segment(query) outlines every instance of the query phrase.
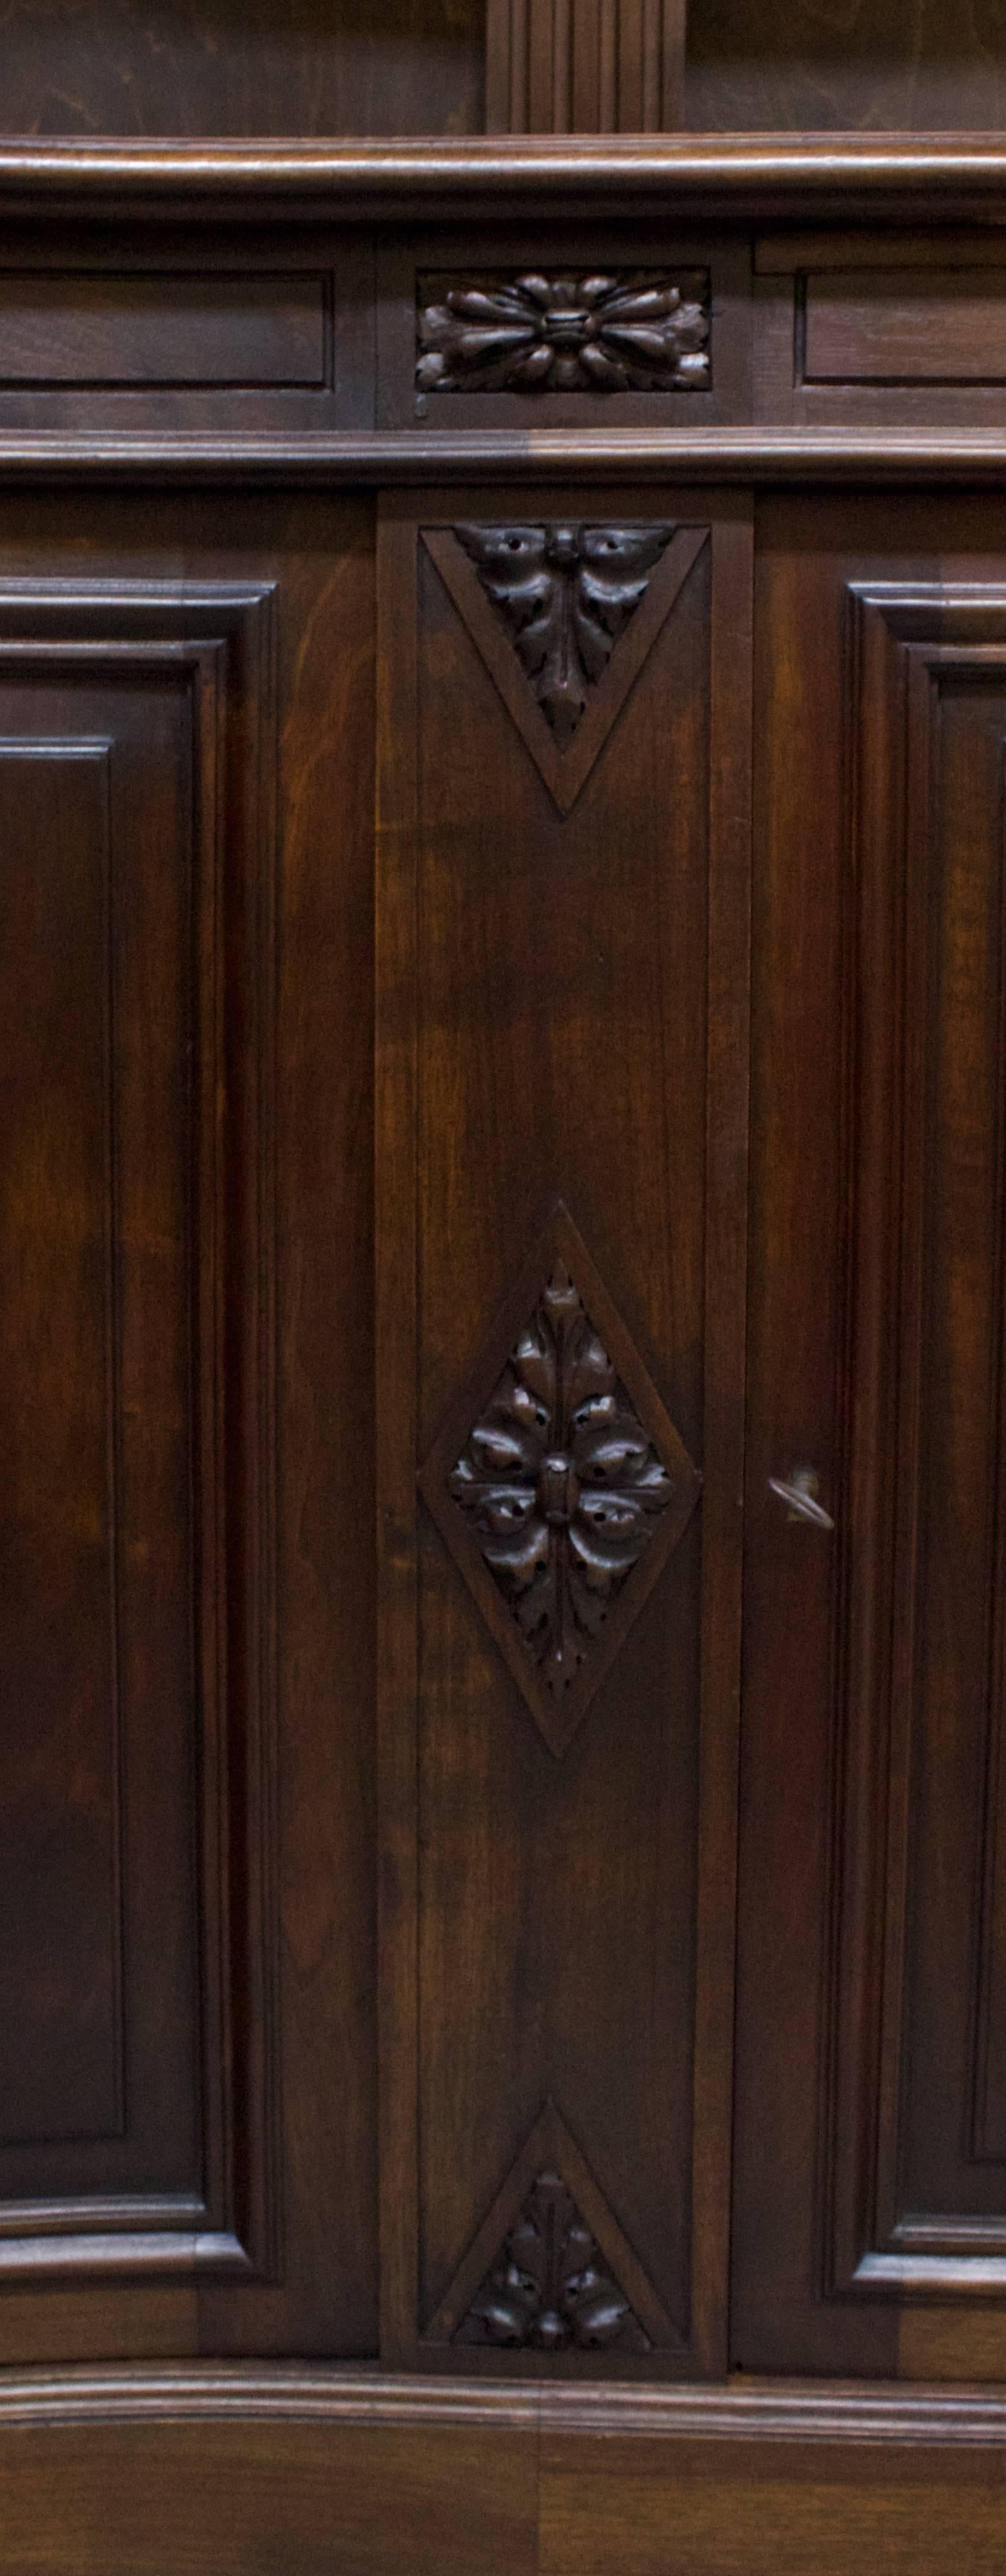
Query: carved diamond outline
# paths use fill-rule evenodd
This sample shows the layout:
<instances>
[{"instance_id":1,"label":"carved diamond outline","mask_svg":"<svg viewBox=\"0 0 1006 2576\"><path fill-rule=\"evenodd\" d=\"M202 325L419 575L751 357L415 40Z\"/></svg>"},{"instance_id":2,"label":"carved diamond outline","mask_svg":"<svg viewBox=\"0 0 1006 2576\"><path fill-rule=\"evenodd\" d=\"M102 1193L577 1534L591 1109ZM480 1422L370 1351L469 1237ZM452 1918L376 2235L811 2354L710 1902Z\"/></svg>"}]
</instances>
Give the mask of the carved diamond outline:
<instances>
[{"instance_id":1,"label":"carved diamond outline","mask_svg":"<svg viewBox=\"0 0 1006 2576\"><path fill-rule=\"evenodd\" d=\"M553 1756L564 1754L636 1616L689 1523L702 1480L563 1202L558 1202L483 1347L461 1398L453 1405L419 1474L419 1489Z\"/></svg>"}]
</instances>

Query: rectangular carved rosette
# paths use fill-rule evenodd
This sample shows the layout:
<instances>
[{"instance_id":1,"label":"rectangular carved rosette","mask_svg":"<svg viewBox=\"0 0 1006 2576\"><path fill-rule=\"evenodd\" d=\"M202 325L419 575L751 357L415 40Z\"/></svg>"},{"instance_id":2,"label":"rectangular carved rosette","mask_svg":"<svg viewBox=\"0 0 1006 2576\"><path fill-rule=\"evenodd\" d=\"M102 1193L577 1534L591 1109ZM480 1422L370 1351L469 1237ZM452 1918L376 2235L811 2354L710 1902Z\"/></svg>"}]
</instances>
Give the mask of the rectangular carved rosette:
<instances>
[{"instance_id":1,"label":"rectangular carved rosette","mask_svg":"<svg viewBox=\"0 0 1006 2576\"><path fill-rule=\"evenodd\" d=\"M251 2278L273 2262L272 2015L271 1000L275 724L270 585L41 578L0 584L0 782L5 900L2 1032L7 1104L0 1158L6 1250L0 1309L3 1366L4 1752L0 2290L206 2274Z\"/></svg>"},{"instance_id":2,"label":"rectangular carved rosette","mask_svg":"<svg viewBox=\"0 0 1006 2576\"><path fill-rule=\"evenodd\" d=\"M519 522L499 493L386 504L379 539L380 801L378 896L378 1403L383 2355L433 2368L673 2376L723 2367L726 2342L743 1336L749 714L750 525L743 506L581 490L522 492Z\"/></svg>"}]
</instances>

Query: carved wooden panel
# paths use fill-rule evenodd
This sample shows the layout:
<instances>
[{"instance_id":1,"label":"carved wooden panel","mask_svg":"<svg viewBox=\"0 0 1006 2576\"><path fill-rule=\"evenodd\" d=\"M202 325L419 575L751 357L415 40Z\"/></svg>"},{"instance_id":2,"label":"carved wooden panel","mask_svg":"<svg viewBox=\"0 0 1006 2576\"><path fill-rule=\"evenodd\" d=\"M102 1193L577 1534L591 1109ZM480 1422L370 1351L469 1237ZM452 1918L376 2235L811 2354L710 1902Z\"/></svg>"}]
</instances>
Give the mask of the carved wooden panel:
<instances>
[{"instance_id":1,"label":"carved wooden panel","mask_svg":"<svg viewBox=\"0 0 1006 2576\"><path fill-rule=\"evenodd\" d=\"M752 418L752 322L751 251L747 240L713 225L615 221L599 203L593 215L548 228L530 212L506 233L433 225L407 239L383 238L377 247L376 424L439 433L696 428ZM618 493L610 488L600 519L618 524ZM337 283L336 316L348 299ZM584 518L582 491L570 514ZM453 515L479 517L470 504ZM667 516L658 499L653 516ZM522 502L510 515L527 516Z\"/></svg>"},{"instance_id":2,"label":"carved wooden panel","mask_svg":"<svg viewBox=\"0 0 1006 2576\"><path fill-rule=\"evenodd\" d=\"M269 1623L267 1347L270 1288L267 1170L257 1142L267 1106L273 718L269 586L40 579L0 584L0 806L5 928L0 966L4 1109L0 1161L5 1254L0 1289L2 1451L0 1664L5 1709L0 1874L0 2283L204 2271L248 2276L271 2261L265 1891L270 1715L263 1646Z\"/></svg>"},{"instance_id":3,"label":"carved wooden panel","mask_svg":"<svg viewBox=\"0 0 1006 2576\"><path fill-rule=\"evenodd\" d=\"M861 1109L850 1371L857 1393L847 1477L863 1508L849 1532L848 1739L843 1821L846 1867L839 1952L852 1968L837 1992L833 2262L837 2284L875 2294L913 2289L1006 2291L1006 2168L1000 2031L1006 2006L1000 1854L1003 1726L1004 1287L1006 959L1006 586L857 583L850 593L857 682L859 947L854 1034Z\"/></svg>"},{"instance_id":4,"label":"carved wooden panel","mask_svg":"<svg viewBox=\"0 0 1006 2576\"><path fill-rule=\"evenodd\" d=\"M557 1754L564 1751L627 1630L690 1519L701 1481L564 1207L551 1217L458 1405L454 1406L419 1477L424 1499L471 1588L546 1741Z\"/></svg>"},{"instance_id":5,"label":"carved wooden panel","mask_svg":"<svg viewBox=\"0 0 1006 2576\"><path fill-rule=\"evenodd\" d=\"M616 560L645 582L562 751L496 603L455 529L457 497L387 504L382 523L378 1175L383 2351L453 2368L653 2372L711 2366L724 2338L738 1576L736 1492L743 1301L745 807L750 726L743 693L750 547L744 511L690 517L649 493L579 499L528 490L521 526L562 581L579 579L584 531L618 529ZM508 561L513 504L481 493L471 523L477 557ZM510 2284L521 2320L486 2320ZM547 2135L530 2126L549 2097L562 2107Z\"/></svg>"},{"instance_id":6,"label":"carved wooden panel","mask_svg":"<svg viewBox=\"0 0 1006 2576\"><path fill-rule=\"evenodd\" d=\"M655 2348L678 2349L682 2340L649 2284L554 2101L547 2101L465 2255L446 2296L425 2334L424 2344L528 2353L647 2353Z\"/></svg>"},{"instance_id":7,"label":"carved wooden panel","mask_svg":"<svg viewBox=\"0 0 1006 2576\"><path fill-rule=\"evenodd\" d=\"M685 46L685 0L486 0L487 131L492 132L670 132L682 123Z\"/></svg>"},{"instance_id":8,"label":"carved wooden panel","mask_svg":"<svg viewBox=\"0 0 1006 2576\"><path fill-rule=\"evenodd\" d=\"M695 528L676 529L673 522L599 526L551 520L539 524L462 525L423 532L426 545L561 814L571 811L703 541Z\"/></svg>"},{"instance_id":9,"label":"carved wooden panel","mask_svg":"<svg viewBox=\"0 0 1006 2576\"><path fill-rule=\"evenodd\" d=\"M420 393L593 391L599 394L679 388L707 389L711 380L708 271L679 272L644 270L633 272L475 274L462 277L426 275L418 279L416 384Z\"/></svg>"}]
</instances>

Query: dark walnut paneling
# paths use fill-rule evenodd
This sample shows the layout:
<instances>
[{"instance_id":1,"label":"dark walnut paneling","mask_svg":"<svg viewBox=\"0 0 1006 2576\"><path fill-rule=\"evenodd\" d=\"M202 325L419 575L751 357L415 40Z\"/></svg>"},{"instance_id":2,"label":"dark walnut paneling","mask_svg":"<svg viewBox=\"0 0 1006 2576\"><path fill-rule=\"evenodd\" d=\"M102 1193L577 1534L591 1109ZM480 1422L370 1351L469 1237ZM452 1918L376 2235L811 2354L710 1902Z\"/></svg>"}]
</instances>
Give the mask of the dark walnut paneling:
<instances>
[{"instance_id":1,"label":"dark walnut paneling","mask_svg":"<svg viewBox=\"0 0 1006 2576\"><path fill-rule=\"evenodd\" d=\"M477 392L652 391L674 387L708 388L710 377L709 276L701 270L675 277L667 271L638 272L485 274L466 278L426 276L418 281L416 385L421 393Z\"/></svg>"},{"instance_id":2,"label":"dark walnut paneling","mask_svg":"<svg viewBox=\"0 0 1006 2576\"><path fill-rule=\"evenodd\" d=\"M652 133L671 131L681 124L685 44L685 0L486 0L486 130L490 133Z\"/></svg>"},{"instance_id":3,"label":"dark walnut paneling","mask_svg":"<svg viewBox=\"0 0 1006 2576\"><path fill-rule=\"evenodd\" d=\"M274 716L269 585L42 579L0 583L0 807L5 923L0 967L4 1113L0 1150L3 1495L0 1501L0 1655L5 1723L0 1800L0 2284L202 2272L250 2275L270 2262L267 1780L271 1721L264 1647L270 1620L268 1364L271 1275L265 1162Z\"/></svg>"},{"instance_id":4,"label":"dark walnut paneling","mask_svg":"<svg viewBox=\"0 0 1006 2576\"><path fill-rule=\"evenodd\" d=\"M860 1506L849 1536L842 1909L839 1921L831 2259L837 2288L876 2295L933 2290L963 2298L1006 2292L1006 2143L1002 2033L1006 1996L1002 1839L1006 1460L1003 1316L1006 1203L1006 937L1004 751L1006 736L1006 582L888 581L851 586L858 793L856 820L858 899L854 1039L859 1096L848 1485Z\"/></svg>"},{"instance_id":5,"label":"dark walnut paneling","mask_svg":"<svg viewBox=\"0 0 1006 2576\"><path fill-rule=\"evenodd\" d=\"M859 231L769 233L755 244L755 417L765 420L817 428L907 429L926 425L965 432L1001 425L1006 413L1006 276L1001 245L993 232Z\"/></svg>"},{"instance_id":6,"label":"dark walnut paneling","mask_svg":"<svg viewBox=\"0 0 1006 2576\"><path fill-rule=\"evenodd\" d=\"M388 505L379 544L383 613L379 889L378 1259L384 2348L387 2357L495 2369L678 2372L716 2367L724 2347L738 1593L737 1458L742 1370L748 531L742 511L687 524L651 492L611 516L589 491L570 522L568 496L527 495L520 529L484 494L463 521L454 503ZM631 614L614 597L604 633L607 554L599 552L600 675L584 675L562 610L557 729L496 562L522 565L549 621L551 592L593 577L592 543L609 535L615 576L635 573ZM526 2327L487 2318L509 2287Z\"/></svg>"},{"instance_id":7,"label":"dark walnut paneling","mask_svg":"<svg viewBox=\"0 0 1006 2576\"><path fill-rule=\"evenodd\" d=\"M323 273L255 275L239 269L219 275L151 271L123 275L82 270L0 274L0 390L62 386L130 390L177 387L195 390L327 389L331 378L331 280Z\"/></svg>"},{"instance_id":8,"label":"dark walnut paneling","mask_svg":"<svg viewBox=\"0 0 1006 2576\"><path fill-rule=\"evenodd\" d=\"M5 114L7 131L35 135L218 137L465 134L478 132L482 124L484 0L286 0L281 14L274 0L201 0L197 10L172 0L100 0L84 25L77 0L42 0L28 12L18 7L7 28Z\"/></svg>"},{"instance_id":9,"label":"dark walnut paneling","mask_svg":"<svg viewBox=\"0 0 1006 2576\"><path fill-rule=\"evenodd\" d=\"M357 235L324 225L233 228L181 222L125 237L102 225L86 222L27 230L10 224L0 229L0 430L83 435L198 432L251 436L371 427L374 414L373 250Z\"/></svg>"},{"instance_id":10,"label":"dark walnut paneling","mask_svg":"<svg viewBox=\"0 0 1006 2576\"><path fill-rule=\"evenodd\" d=\"M1006 986L1003 743L1006 738L1006 528L999 503L774 504L763 519L756 832L744 1722L742 1747L732 2342L739 2368L927 2377L999 2375L1006 2346L1006 2139L1003 2128L1002 1670L1004 1049ZM801 1470L814 1475L834 1532L787 1513L786 1492Z\"/></svg>"},{"instance_id":11,"label":"dark walnut paneling","mask_svg":"<svg viewBox=\"0 0 1006 2576\"><path fill-rule=\"evenodd\" d=\"M546 1741L555 1754L563 1753L635 1616L692 1516L701 1481L564 1208L549 1223L461 1402L426 1460L419 1482L425 1500L470 1587Z\"/></svg>"},{"instance_id":12,"label":"dark walnut paneling","mask_svg":"<svg viewBox=\"0 0 1006 2576\"><path fill-rule=\"evenodd\" d=\"M445 474L453 471L447 441L457 433L568 429L697 428L751 419L751 271L748 238L702 222L660 228L626 209L610 217L514 221L465 233L441 223L408 242L385 235L378 243L376 420L381 427L425 425L445 439Z\"/></svg>"}]
</instances>

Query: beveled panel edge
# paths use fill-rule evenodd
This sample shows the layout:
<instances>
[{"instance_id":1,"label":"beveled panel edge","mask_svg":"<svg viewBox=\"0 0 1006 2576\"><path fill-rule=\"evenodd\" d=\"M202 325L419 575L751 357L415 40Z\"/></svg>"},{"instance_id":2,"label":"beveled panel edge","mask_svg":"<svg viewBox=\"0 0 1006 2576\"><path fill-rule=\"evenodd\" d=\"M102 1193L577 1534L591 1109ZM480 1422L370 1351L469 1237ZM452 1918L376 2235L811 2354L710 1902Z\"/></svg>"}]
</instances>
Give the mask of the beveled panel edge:
<instances>
[{"instance_id":1,"label":"beveled panel edge","mask_svg":"<svg viewBox=\"0 0 1006 2576\"><path fill-rule=\"evenodd\" d=\"M531 2435L607 2435L675 2441L703 2440L999 2449L1006 2446L1006 2393L921 2384L864 2388L847 2383L750 2381L703 2386L608 2383L519 2386L514 2382L409 2376L365 2368L217 2363L18 2370L0 2372L0 2430L98 2424L316 2421L389 2431L409 2425L527 2431Z\"/></svg>"},{"instance_id":2,"label":"beveled panel edge","mask_svg":"<svg viewBox=\"0 0 1006 2576\"><path fill-rule=\"evenodd\" d=\"M156 483L192 481L404 487L451 482L585 479L786 486L828 483L999 484L1006 470L1006 425L985 431L777 429L753 425L726 429L647 431L538 430L491 433L401 431L290 435L230 434L0 434L0 484L39 480Z\"/></svg>"}]
</instances>

